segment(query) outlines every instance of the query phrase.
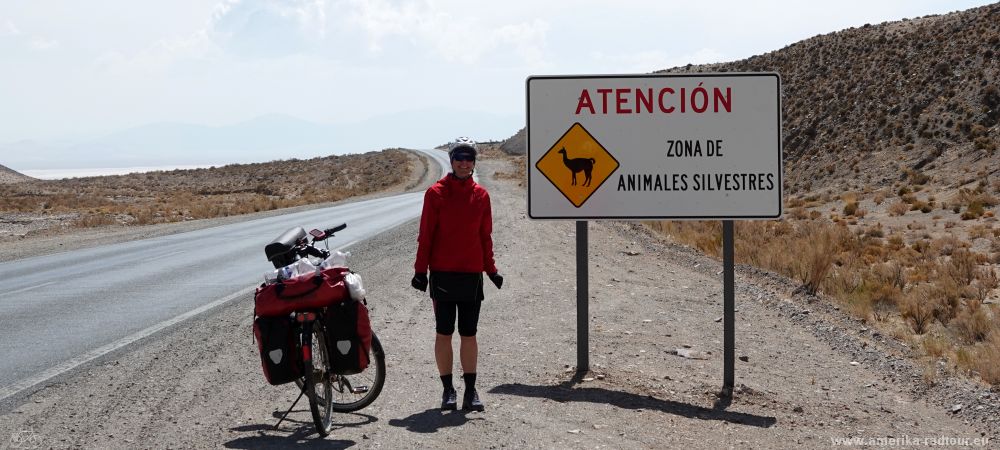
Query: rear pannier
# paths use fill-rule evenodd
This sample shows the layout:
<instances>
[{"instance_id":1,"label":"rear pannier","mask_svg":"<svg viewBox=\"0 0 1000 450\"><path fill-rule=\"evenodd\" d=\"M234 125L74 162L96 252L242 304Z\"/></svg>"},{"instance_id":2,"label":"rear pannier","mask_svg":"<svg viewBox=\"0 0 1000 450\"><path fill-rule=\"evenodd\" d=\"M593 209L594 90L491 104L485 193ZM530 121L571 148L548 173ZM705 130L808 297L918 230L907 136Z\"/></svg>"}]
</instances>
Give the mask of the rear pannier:
<instances>
[{"instance_id":1,"label":"rear pannier","mask_svg":"<svg viewBox=\"0 0 1000 450\"><path fill-rule=\"evenodd\" d=\"M288 383L302 376L302 360L296 349L292 320L287 316L282 317L258 317L254 320L253 331L261 359L262 367L265 377L271 385L278 385Z\"/></svg>"},{"instance_id":2,"label":"rear pannier","mask_svg":"<svg viewBox=\"0 0 1000 450\"><path fill-rule=\"evenodd\" d=\"M324 317L326 330L327 346L332 372L345 375L357 374L365 370L369 363L369 354L372 344L372 331L367 307L363 302L348 298L347 300L329 306Z\"/></svg>"}]
</instances>

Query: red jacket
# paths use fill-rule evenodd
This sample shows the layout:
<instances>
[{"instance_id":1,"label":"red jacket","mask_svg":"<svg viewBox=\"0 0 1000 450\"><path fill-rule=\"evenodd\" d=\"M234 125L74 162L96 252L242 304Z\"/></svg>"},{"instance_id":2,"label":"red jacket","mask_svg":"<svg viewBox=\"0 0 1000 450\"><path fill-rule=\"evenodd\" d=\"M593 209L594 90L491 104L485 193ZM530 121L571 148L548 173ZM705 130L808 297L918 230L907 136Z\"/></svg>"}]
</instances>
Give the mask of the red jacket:
<instances>
[{"instance_id":1,"label":"red jacket","mask_svg":"<svg viewBox=\"0 0 1000 450\"><path fill-rule=\"evenodd\" d=\"M428 269L436 271L482 273L497 273L493 255L492 232L492 216L489 196L486 190L469 178L462 180L450 173L426 190L419 230L417 255L414 268L416 273L426 273Z\"/></svg>"}]
</instances>

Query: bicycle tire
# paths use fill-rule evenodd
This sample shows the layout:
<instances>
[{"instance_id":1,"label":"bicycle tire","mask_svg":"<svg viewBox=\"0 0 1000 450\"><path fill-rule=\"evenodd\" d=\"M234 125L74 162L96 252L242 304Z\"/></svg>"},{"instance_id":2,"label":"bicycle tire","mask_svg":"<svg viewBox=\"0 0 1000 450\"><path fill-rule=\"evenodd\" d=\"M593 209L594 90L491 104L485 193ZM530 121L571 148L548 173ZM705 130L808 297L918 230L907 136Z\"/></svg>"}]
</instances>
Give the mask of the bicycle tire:
<instances>
[{"instance_id":1,"label":"bicycle tire","mask_svg":"<svg viewBox=\"0 0 1000 450\"><path fill-rule=\"evenodd\" d=\"M373 331L372 335L371 360L367 369L358 374L350 375L333 375L331 378L333 393L331 406L334 411L341 412L351 412L359 410L371 404L379 396L384 385L386 374L385 353L377 336ZM362 394L353 391L362 387L366 388Z\"/></svg>"},{"instance_id":2,"label":"bicycle tire","mask_svg":"<svg viewBox=\"0 0 1000 450\"><path fill-rule=\"evenodd\" d=\"M321 324L314 323L312 338L312 360L304 363L304 379L306 391L315 428L320 436L325 437L329 435L332 429L332 415L333 411L332 404L329 399L333 391L333 384L330 376L325 343L325 331Z\"/></svg>"}]
</instances>

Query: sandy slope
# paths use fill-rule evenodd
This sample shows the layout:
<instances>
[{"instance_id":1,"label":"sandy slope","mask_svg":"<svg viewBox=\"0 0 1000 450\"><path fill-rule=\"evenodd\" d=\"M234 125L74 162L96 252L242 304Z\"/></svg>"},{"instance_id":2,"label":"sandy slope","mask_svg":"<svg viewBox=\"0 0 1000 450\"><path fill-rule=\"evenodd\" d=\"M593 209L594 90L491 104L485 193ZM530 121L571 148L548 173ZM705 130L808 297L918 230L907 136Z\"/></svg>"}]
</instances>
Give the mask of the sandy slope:
<instances>
[{"instance_id":1,"label":"sandy slope","mask_svg":"<svg viewBox=\"0 0 1000 450\"><path fill-rule=\"evenodd\" d=\"M789 294L794 287L778 278L740 267L737 278L737 356L737 394L730 405L717 405L715 394L722 382L721 269L718 263L681 247L663 244L628 224L604 222L590 224L592 373L572 379L575 362L574 223L526 220L524 189L488 176L502 161L484 161L481 178L493 196L497 263L508 279L502 292L488 287L480 325L480 389L488 410L484 413L442 413L436 409L441 394L432 357L433 322L429 299L409 287L416 232L416 221L352 248L354 268L364 276L374 310L373 321L388 355L389 377L380 399L361 412L338 417L335 431L324 443L316 441L307 407L298 406L278 431L272 429L278 415L296 398L294 386L270 387L263 379L250 331L252 300L249 296L118 353L36 393L0 419L0 443L10 434L29 435L43 447L208 447L251 448L291 446L421 448L571 447L576 448L750 448L827 447L841 437L978 438L983 434L997 439L997 396L964 383L927 390L920 386L919 373L898 356L906 350L830 309ZM669 352L687 346L707 359L686 359ZM963 409L952 414L948 394L962 397Z\"/></svg>"}]
</instances>

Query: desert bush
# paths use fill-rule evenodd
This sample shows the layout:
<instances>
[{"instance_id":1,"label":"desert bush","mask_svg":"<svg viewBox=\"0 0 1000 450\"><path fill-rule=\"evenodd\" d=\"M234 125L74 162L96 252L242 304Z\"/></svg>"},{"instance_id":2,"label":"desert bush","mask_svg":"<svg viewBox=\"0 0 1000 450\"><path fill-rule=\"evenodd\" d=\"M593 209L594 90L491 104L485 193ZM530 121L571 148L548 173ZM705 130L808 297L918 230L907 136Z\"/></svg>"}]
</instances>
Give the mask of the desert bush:
<instances>
[{"instance_id":1,"label":"desert bush","mask_svg":"<svg viewBox=\"0 0 1000 450\"><path fill-rule=\"evenodd\" d=\"M962 304L959 312L954 319L948 324L958 335L962 339L968 343L973 343L984 340L988 335L993 327L990 317L985 306L980 304L977 300L969 300Z\"/></svg>"},{"instance_id":2,"label":"desert bush","mask_svg":"<svg viewBox=\"0 0 1000 450\"><path fill-rule=\"evenodd\" d=\"M904 297L902 303L901 315L916 334L924 334L933 320L933 306L929 304L928 299L931 292L926 285L921 285L907 293Z\"/></svg>"},{"instance_id":3,"label":"desert bush","mask_svg":"<svg viewBox=\"0 0 1000 450\"><path fill-rule=\"evenodd\" d=\"M973 356L968 362L967 368L977 373L984 381L996 385L1000 385L1000 330L994 328L990 335L988 341L978 345L972 350Z\"/></svg>"},{"instance_id":4,"label":"desert bush","mask_svg":"<svg viewBox=\"0 0 1000 450\"><path fill-rule=\"evenodd\" d=\"M921 343L922 346L926 355L935 358L939 358L945 355L948 350L951 346L949 341L942 337L931 335L926 335Z\"/></svg>"},{"instance_id":5,"label":"desert bush","mask_svg":"<svg viewBox=\"0 0 1000 450\"><path fill-rule=\"evenodd\" d=\"M910 206L904 201L900 200L890 205L888 211L891 216L901 216L910 210Z\"/></svg>"},{"instance_id":6,"label":"desert bush","mask_svg":"<svg viewBox=\"0 0 1000 450\"><path fill-rule=\"evenodd\" d=\"M871 302L872 314L876 321L884 321L892 312L897 310L897 305L901 292L895 286L886 284L878 284L871 292L870 296Z\"/></svg>"},{"instance_id":7,"label":"desert bush","mask_svg":"<svg viewBox=\"0 0 1000 450\"><path fill-rule=\"evenodd\" d=\"M944 266L945 274L955 279L959 284L968 285L972 283L976 278L978 274L978 266L981 261L980 255L963 248L953 252L946 265Z\"/></svg>"},{"instance_id":8,"label":"desert bush","mask_svg":"<svg viewBox=\"0 0 1000 450\"><path fill-rule=\"evenodd\" d=\"M930 304L932 316L943 324L947 324L956 314L966 291L967 286L959 284L954 278L946 276L940 276L933 280L929 290L929 294L925 299L925 303Z\"/></svg>"},{"instance_id":9,"label":"desert bush","mask_svg":"<svg viewBox=\"0 0 1000 450\"><path fill-rule=\"evenodd\" d=\"M838 244L843 232L836 228L810 223L806 223L800 231L800 235L808 238L798 240L797 250L792 253L799 254L799 263L795 265L793 270L800 281L805 292L811 295L815 295L820 285L829 273L834 261Z\"/></svg>"},{"instance_id":10,"label":"desert bush","mask_svg":"<svg viewBox=\"0 0 1000 450\"><path fill-rule=\"evenodd\" d=\"M976 298L981 302L985 302L991 292L999 286L1000 286L1000 281L994 269L990 267L984 267L978 269L974 286L976 290Z\"/></svg>"},{"instance_id":11,"label":"desert bush","mask_svg":"<svg viewBox=\"0 0 1000 450\"><path fill-rule=\"evenodd\" d=\"M854 216L859 209L859 205L856 200L848 203L844 206L843 213L846 216Z\"/></svg>"}]
</instances>

